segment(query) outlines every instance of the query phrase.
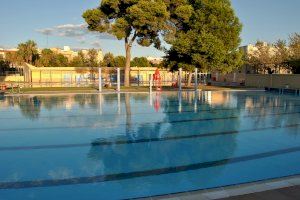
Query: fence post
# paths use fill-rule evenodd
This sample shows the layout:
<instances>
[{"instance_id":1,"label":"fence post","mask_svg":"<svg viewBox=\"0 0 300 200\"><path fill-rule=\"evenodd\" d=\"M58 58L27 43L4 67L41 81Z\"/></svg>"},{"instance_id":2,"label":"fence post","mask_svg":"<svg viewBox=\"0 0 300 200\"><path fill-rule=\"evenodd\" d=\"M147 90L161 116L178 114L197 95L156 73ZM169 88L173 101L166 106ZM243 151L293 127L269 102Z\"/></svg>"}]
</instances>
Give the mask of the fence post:
<instances>
[{"instance_id":1,"label":"fence post","mask_svg":"<svg viewBox=\"0 0 300 200\"><path fill-rule=\"evenodd\" d=\"M198 70L199 69L195 68L195 91L199 90L198 89Z\"/></svg>"},{"instance_id":2,"label":"fence post","mask_svg":"<svg viewBox=\"0 0 300 200\"><path fill-rule=\"evenodd\" d=\"M120 68L117 68L117 92L120 92Z\"/></svg>"},{"instance_id":3,"label":"fence post","mask_svg":"<svg viewBox=\"0 0 300 200\"><path fill-rule=\"evenodd\" d=\"M179 87L179 91L182 91L182 68L179 68L179 73L178 80L179 84L178 82Z\"/></svg>"},{"instance_id":4,"label":"fence post","mask_svg":"<svg viewBox=\"0 0 300 200\"><path fill-rule=\"evenodd\" d=\"M99 86L98 84L99 90L99 92L102 92L102 70L99 66L98 72L99 76L98 74L99 78L98 77L99 80L99 84L98 82Z\"/></svg>"}]
</instances>

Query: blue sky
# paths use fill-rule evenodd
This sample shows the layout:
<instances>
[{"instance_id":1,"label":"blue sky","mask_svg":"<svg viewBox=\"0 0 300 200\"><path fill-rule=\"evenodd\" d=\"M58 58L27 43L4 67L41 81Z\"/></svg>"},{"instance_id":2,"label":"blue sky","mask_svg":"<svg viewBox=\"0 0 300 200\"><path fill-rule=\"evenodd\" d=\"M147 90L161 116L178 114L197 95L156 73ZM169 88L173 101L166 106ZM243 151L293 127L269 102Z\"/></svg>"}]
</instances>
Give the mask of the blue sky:
<instances>
[{"instance_id":1,"label":"blue sky","mask_svg":"<svg viewBox=\"0 0 300 200\"><path fill-rule=\"evenodd\" d=\"M0 48L16 47L18 43L31 39L35 40L40 47L47 47L47 38L46 33L48 33L48 47L60 47L67 45L73 48L101 48L105 52L112 52L117 55L124 55L124 43L113 39L105 35L88 34L83 27L84 22L81 16L86 9L95 7L99 4L100 0L1 0L0 13ZM299 10L300 4L300 0L231 0L237 15L243 24L242 45L252 43L259 39L269 42L272 42L280 38L287 39L290 33L300 32L300 14ZM162 56L163 53L152 48L145 48L135 45L133 48L133 56Z\"/></svg>"}]
</instances>

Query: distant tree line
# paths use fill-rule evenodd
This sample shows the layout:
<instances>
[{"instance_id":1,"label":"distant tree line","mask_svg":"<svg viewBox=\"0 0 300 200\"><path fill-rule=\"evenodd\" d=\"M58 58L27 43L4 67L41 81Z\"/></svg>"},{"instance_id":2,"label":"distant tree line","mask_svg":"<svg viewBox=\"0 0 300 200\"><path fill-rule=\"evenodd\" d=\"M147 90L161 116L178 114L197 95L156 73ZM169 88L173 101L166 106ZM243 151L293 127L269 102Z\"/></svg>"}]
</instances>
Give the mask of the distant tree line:
<instances>
[{"instance_id":1,"label":"distant tree line","mask_svg":"<svg viewBox=\"0 0 300 200\"><path fill-rule=\"evenodd\" d=\"M97 59L97 55L98 53L96 49L89 49L87 55L85 55L80 51L77 56L70 60L67 57L60 53L55 52L50 49L44 49L39 53L36 42L29 40L24 43L20 43L18 46L18 51L6 53L5 60L12 67L18 66L27 63L34 65L38 67L86 67L99 66Z\"/></svg>"},{"instance_id":2,"label":"distant tree line","mask_svg":"<svg viewBox=\"0 0 300 200\"><path fill-rule=\"evenodd\" d=\"M115 56L111 53L107 53L106 55L105 53L103 60L100 64L103 67L120 67L124 68L126 64L126 58L123 56ZM131 66L134 67L153 67L164 68L163 63L157 64L151 62L145 57L136 57L131 60Z\"/></svg>"},{"instance_id":3,"label":"distant tree line","mask_svg":"<svg viewBox=\"0 0 300 200\"><path fill-rule=\"evenodd\" d=\"M271 74L276 73L280 73L284 70L288 72L289 71L295 74L300 74L300 33L295 33L290 36L288 42L284 40L279 40L272 44L268 44L258 41L255 45L255 50L250 53L245 54L245 63L253 69L257 73L266 73Z\"/></svg>"},{"instance_id":4,"label":"distant tree line","mask_svg":"<svg viewBox=\"0 0 300 200\"><path fill-rule=\"evenodd\" d=\"M22 65L24 63L28 63L34 65L38 67L97 67L125 67L126 60L124 56L115 56L111 53L105 54L103 60L99 61L98 57L98 53L96 49L89 49L85 55L82 51L79 51L77 56L70 60L62 54L54 52L50 49L43 49L39 54L38 50L37 45L34 41L30 40L26 42L18 45L18 51L12 52L7 53L5 58L0 59L0 66L3 71L7 71L10 67L14 67ZM159 65L149 62L146 57L135 57L131 62L131 66L142 67L163 67Z\"/></svg>"}]
</instances>

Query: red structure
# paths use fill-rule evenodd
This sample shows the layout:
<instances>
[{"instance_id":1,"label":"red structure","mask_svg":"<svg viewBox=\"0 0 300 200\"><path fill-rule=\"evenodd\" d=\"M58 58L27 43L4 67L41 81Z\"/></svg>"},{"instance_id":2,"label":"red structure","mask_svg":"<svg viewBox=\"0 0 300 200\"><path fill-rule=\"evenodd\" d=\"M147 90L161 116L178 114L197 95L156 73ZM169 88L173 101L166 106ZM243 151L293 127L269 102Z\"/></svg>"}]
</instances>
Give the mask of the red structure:
<instances>
[{"instance_id":1,"label":"red structure","mask_svg":"<svg viewBox=\"0 0 300 200\"><path fill-rule=\"evenodd\" d=\"M2 84L1 83L0 88L1 91L5 91L7 88L8 87L4 84Z\"/></svg>"},{"instance_id":2,"label":"red structure","mask_svg":"<svg viewBox=\"0 0 300 200\"><path fill-rule=\"evenodd\" d=\"M154 76L153 75L154 86L156 86L156 90L159 91L163 90L162 89L161 82L161 77L159 69L156 69Z\"/></svg>"}]
</instances>

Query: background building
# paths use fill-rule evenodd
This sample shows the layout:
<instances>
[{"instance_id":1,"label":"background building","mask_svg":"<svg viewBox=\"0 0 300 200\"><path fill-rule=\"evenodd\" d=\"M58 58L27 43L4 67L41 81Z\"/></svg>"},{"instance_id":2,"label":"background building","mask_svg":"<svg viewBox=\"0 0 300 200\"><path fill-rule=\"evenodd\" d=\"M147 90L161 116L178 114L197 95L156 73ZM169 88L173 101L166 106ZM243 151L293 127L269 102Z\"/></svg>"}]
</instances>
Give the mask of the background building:
<instances>
[{"instance_id":1,"label":"background building","mask_svg":"<svg viewBox=\"0 0 300 200\"><path fill-rule=\"evenodd\" d=\"M79 55L79 51L80 53L81 51L86 58L88 55L89 50L85 49L80 50L76 51L74 51L68 46L64 46L64 48L63 49L57 48L51 48L49 49L55 53L60 54L61 54L68 58L69 61L73 60L75 57ZM103 54L102 50L98 49L100 50L97 50L97 61L100 62L103 60ZM40 51L41 53L41 50Z\"/></svg>"}]
</instances>

